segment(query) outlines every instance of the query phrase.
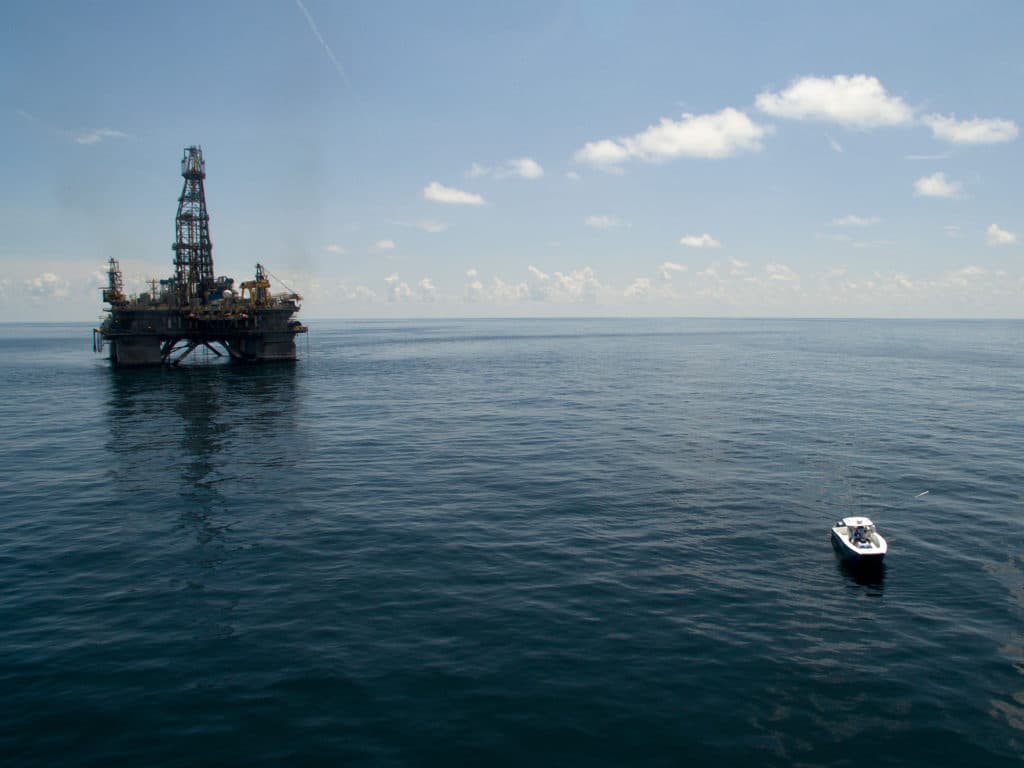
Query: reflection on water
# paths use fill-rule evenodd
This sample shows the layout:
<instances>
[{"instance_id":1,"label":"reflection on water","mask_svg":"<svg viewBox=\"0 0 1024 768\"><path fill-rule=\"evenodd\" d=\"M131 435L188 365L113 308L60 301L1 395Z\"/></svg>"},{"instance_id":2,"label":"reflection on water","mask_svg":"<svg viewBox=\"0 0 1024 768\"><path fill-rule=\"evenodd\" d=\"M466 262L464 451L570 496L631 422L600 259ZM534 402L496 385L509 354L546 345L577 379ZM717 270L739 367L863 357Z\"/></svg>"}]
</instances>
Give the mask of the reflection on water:
<instances>
[{"instance_id":1,"label":"reflection on water","mask_svg":"<svg viewBox=\"0 0 1024 768\"><path fill-rule=\"evenodd\" d=\"M244 497L256 464L264 461L285 471L294 451L279 448L294 445L298 404L297 370L295 365L240 366L226 365L196 366L175 369L161 368L129 370L111 369L106 407L109 430L105 464L110 482L124 504L146 501L153 510L176 509L195 531L199 544L207 544L222 537L239 513L237 500Z\"/></svg>"},{"instance_id":2,"label":"reflection on water","mask_svg":"<svg viewBox=\"0 0 1024 768\"><path fill-rule=\"evenodd\" d=\"M856 561L837 559L838 568L845 576L857 585L878 588L874 590L868 590L867 595L880 596L884 583L886 566L883 560L868 560Z\"/></svg>"},{"instance_id":3,"label":"reflection on water","mask_svg":"<svg viewBox=\"0 0 1024 768\"><path fill-rule=\"evenodd\" d=\"M172 593L193 636L211 641L236 634L238 597L223 589L224 578L231 582L247 561L245 555L260 543L267 533L262 526L248 523L266 494L262 480L272 471L289 472L296 453L299 398L298 372L293 364L255 367L216 365L169 369L110 370L106 407L109 437L106 443L105 468L113 498L136 534L147 541L148 572L160 574L158 591Z\"/></svg>"},{"instance_id":4,"label":"reflection on water","mask_svg":"<svg viewBox=\"0 0 1024 768\"><path fill-rule=\"evenodd\" d=\"M249 429L256 428L270 439L289 437L280 433L294 428L294 417L297 406L296 367L292 365L249 367L223 365L173 369L164 368L129 370L111 369L107 405L107 414L111 438L108 444L110 453L121 458L140 457L165 459L175 452L184 458L180 478L186 486L203 486L229 439L240 437ZM180 433L176 446L165 436Z\"/></svg>"}]
</instances>

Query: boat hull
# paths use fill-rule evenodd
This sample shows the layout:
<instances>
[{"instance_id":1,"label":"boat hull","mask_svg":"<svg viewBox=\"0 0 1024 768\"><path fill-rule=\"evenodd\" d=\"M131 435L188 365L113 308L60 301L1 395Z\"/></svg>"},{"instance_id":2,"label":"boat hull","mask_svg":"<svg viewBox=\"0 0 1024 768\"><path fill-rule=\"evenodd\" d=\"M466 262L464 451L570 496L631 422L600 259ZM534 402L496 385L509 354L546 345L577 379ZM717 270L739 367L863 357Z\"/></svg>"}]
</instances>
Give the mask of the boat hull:
<instances>
[{"instance_id":1,"label":"boat hull","mask_svg":"<svg viewBox=\"0 0 1024 768\"><path fill-rule=\"evenodd\" d=\"M858 548L853 545L837 530L833 529L831 533L832 545L843 560L854 562L866 562L870 561L879 562L883 559L887 551L887 546L883 543L881 547L873 546L869 548Z\"/></svg>"}]
</instances>

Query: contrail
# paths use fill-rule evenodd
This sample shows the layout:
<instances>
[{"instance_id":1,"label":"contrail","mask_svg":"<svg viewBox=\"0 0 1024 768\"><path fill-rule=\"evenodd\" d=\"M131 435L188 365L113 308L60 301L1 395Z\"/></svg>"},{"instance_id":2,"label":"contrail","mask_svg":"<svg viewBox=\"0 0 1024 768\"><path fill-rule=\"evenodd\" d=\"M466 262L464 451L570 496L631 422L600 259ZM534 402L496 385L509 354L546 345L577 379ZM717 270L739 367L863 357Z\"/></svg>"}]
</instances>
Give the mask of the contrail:
<instances>
[{"instance_id":1,"label":"contrail","mask_svg":"<svg viewBox=\"0 0 1024 768\"><path fill-rule=\"evenodd\" d=\"M305 17L311 30L334 65L340 77L345 85L351 89L351 84L343 68L331 49L321 35L313 18L301 0L295 0L296 4Z\"/></svg>"}]
</instances>

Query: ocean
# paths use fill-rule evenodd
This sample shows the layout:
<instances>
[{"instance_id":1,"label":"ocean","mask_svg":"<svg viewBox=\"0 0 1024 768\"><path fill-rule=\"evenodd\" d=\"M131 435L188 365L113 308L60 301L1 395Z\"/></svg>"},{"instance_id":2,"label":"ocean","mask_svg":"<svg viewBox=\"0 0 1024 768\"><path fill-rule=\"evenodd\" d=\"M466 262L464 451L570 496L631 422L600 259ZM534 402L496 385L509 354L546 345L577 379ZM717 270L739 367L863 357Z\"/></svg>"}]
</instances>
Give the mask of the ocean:
<instances>
[{"instance_id":1,"label":"ocean","mask_svg":"<svg viewBox=\"0 0 1024 768\"><path fill-rule=\"evenodd\" d=\"M1024 755L1024 322L836 320L538 320L312 321L296 365L186 365L174 370L114 370L92 350L89 325L0 325L0 761L5 766L373 765L748 766L1021 766ZM829 526L850 514L871 516L890 543L883 570L863 571L842 566L829 542Z\"/></svg>"}]
</instances>

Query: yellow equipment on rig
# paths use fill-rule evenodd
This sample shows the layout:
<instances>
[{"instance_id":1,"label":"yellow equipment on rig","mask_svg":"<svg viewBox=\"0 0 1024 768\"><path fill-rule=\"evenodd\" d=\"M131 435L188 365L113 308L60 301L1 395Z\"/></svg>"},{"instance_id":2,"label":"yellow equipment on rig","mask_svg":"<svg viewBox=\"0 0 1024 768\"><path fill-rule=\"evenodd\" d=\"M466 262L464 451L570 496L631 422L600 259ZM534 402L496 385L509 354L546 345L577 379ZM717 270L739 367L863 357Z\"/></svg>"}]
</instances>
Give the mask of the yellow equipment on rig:
<instances>
[{"instance_id":1,"label":"yellow equipment on rig","mask_svg":"<svg viewBox=\"0 0 1024 768\"><path fill-rule=\"evenodd\" d=\"M271 298L270 284L263 266L260 264L256 264L256 275L254 280L241 282L239 290L239 298L242 302L246 300L246 291L249 291L249 300L251 304L259 306L268 304Z\"/></svg>"}]
</instances>

